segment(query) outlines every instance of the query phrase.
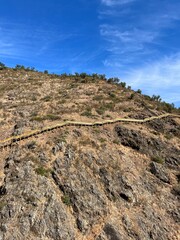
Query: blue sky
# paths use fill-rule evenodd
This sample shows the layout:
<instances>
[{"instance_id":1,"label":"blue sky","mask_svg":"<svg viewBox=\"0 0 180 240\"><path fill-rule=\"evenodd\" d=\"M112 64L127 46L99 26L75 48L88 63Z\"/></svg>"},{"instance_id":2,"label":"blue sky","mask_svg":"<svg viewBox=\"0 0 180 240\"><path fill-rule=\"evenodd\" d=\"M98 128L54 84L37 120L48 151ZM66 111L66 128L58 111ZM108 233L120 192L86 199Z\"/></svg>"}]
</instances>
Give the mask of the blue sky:
<instances>
[{"instance_id":1,"label":"blue sky","mask_svg":"<svg viewBox=\"0 0 180 240\"><path fill-rule=\"evenodd\" d=\"M104 74L108 77L118 77L123 81L130 85L135 89L141 88L143 93L151 95L154 94L159 95L168 102L173 102L180 107L180 1L178 0L107 0L40 0L0 0L0 61L11 67L20 64L27 66L32 66L39 70L49 70L50 72L61 73L65 72L69 73L80 72L94 73L95 72Z\"/></svg>"}]
</instances>

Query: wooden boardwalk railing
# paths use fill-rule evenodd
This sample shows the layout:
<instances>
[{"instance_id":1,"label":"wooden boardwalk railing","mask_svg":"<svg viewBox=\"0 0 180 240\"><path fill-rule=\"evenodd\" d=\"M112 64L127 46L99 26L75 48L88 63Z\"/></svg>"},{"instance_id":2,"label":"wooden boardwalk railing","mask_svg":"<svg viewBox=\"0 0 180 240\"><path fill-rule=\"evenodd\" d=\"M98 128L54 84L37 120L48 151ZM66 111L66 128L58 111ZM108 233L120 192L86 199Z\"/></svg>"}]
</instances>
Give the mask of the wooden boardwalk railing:
<instances>
[{"instance_id":1,"label":"wooden boardwalk railing","mask_svg":"<svg viewBox=\"0 0 180 240\"><path fill-rule=\"evenodd\" d=\"M6 139L0 141L0 149L4 149L4 148L12 145L13 143L18 142L31 137L34 136L41 134L45 132L52 131L52 130L68 126L99 126L121 122L127 122L140 123L144 123L157 119L168 117L172 117L179 118L180 116L180 115L172 114L166 113L168 114L164 114L157 116L155 116L143 119L133 119L123 118L119 118L112 120L107 120L99 122L92 122L94 123L86 122L67 121L66 121L58 123L58 124L50 126L47 126L41 129L36 129L32 131L28 132L26 132L23 134L16 136L12 136Z\"/></svg>"}]
</instances>

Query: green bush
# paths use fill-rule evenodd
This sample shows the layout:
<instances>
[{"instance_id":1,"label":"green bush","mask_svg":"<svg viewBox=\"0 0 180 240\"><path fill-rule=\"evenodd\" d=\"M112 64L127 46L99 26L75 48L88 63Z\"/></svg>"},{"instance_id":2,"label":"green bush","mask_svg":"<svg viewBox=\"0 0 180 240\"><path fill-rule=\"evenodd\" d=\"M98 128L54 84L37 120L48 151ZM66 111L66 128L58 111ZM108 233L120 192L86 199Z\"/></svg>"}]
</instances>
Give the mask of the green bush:
<instances>
[{"instance_id":1,"label":"green bush","mask_svg":"<svg viewBox=\"0 0 180 240\"><path fill-rule=\"evenodd\" d=\"M114 78L110 78L106 81L109 83L111 83L118 84L120 81L120 79L116 77Z\"/></svg>"},{"instance_id":2,"label":"green bush","mask_svg":"<svg viewBox=\"0 0 180 240\"><path fill-rule=\"evenodd\" d=\"M39 167L35 169L35 170L37 174L43 176L48 177L50 172L50 170L45 168L42 166Z\"/></svg>"},{"instance_id":3,"label":"green bush","mask_svg":"<svg viewBox=\"0 0 180 240\"><path fill-rule=\"evenodd\" d=\"M83 72L83 73L80 74L80 77L84 79L87 77L87 74Z\"/></svg>"},{"instance_id":4,"label":"green bush","mask_svg":"<svg viewBox=\"0 0 180 240\"><path fill-rule=\"evenodd\" d=\"M7 204L7 203L3 201L0 201L0 212Z\"/></svg>"},{"instance_id":5,"label":"green bush","mask_svg":"<svg viewBox=\"0 0 180 240\"><path fill-rule=\"evenodd\" d=\"M151 99L155 101L161 102L162 99L161 99L160 95L152 95Z\"/></svg>"},{"instance_id":6,"label":"green bush","mask_svg":"<svg viewBox=\"0 0 180 240\"><path fill-rule=\"evenodd\" d=\"M161 108L167 112L171 113L175 108L174 104L173 103L171 104L164 102L161 103Z\"/></svg>"},{"instance_id":7,"label":"green bush","mask_svg":"<svg viewBox=\"0 0 180 240\"><path fill-rule=\"evenodd\" d=\"M116 96L113 92L109 92L110 99L111 98L116 98Z\"/></svg>"},{"instance_id":8,"label":"green bush","mask_svg":"<svg viewBox=\"0 0 180 240\"><path fill-rule=\"evenodd\" d=\"M59 116L51 114L46 114L48 115L38 116L34 116L29 120L33 121L37 121L40 122L46 120L53 120L51 121L56 120L60 119L59 118Z\"/></svg>"},{"instance_id":9,"label":"green bush","mask_svg":"<svg viewBox=\"0 0 180 240\"><path fill-rule=\"evenodd\" d=\"M106 139L102 138L101 138L98 140L102 143L105 143L106 141Z\"/></svg>"},{"instance_id":10,"label":"green bush","mask_svg":"<svg viewBox=\"0 0 180 240\"><path fill-rule=\"evenodd\" d=\"M164 163L164 159L162 157L158 156L154 156L150 158L152 159L151 160L157 163L162 164Z\"/></svg>"},{"instance_id":11,"label":"green bush","mask_svg":"<svg viewBox=\"0 0 180 240\"><path fill-rule=\"evenodd\" d=\"M16 70L19 69L23 70L22 69L24 70L26 68L22 65L17 64L15 67Z\"/></svg>"},{"instance_id":12,"label":"green bush","mask_svg":"<svg viewBox=\"0 0 180 240\"><path fill-rule=\"evenodd\" d=\"M70 195L65 194L65 195L61 197L62 202L66 205L69 206L71 205L71 200L69 196Z\"/></svg>"},{"instance_id":13,"label":"green bush","mask_svg":"<svg viewBox=\"0 0 180 240\"><path fill-rule=\"evenodd\" d=\"M126 87L126 83L125 82L121 82L119 83L124 89Z\"/></svg>"},{"instance_id":14,"label":"green bush","mask_svg":"<svg viewBox=\"0 0 180 240\"><path fill-rule=\"evenodd\" d=\"M137 93L142 94L142 92L139 88L137 91Z\"/></svg>"},{"instance_id":15,"label":"green bush","mask_svg":"<svg viewBox=\"0 0 180 240\"><path fill-rule=\"evenodd\" d=\"M133 99L134 99L135 95L135 93L132 93L129 98L130 100Z\"/></svg>"},{"instance_id":16,"label":"green bush","mask_svg":"<svg viewBox=\"0 0 180 240\"><path fill-rule=\"evenodd\" d=\"M92 116L92 112L87 110L86 110L80 115L90 117Z\"/></svg>"},{"instance_id":17,"label":"green bush","mask_svg":"<svg viewBox=\"0 0 180 240\"><path fill-rule=\"evenodd\" d=\"M5 64L1 62L0 63L0 70L2 70L6 68Z\"/></svg>"}]
</instances>

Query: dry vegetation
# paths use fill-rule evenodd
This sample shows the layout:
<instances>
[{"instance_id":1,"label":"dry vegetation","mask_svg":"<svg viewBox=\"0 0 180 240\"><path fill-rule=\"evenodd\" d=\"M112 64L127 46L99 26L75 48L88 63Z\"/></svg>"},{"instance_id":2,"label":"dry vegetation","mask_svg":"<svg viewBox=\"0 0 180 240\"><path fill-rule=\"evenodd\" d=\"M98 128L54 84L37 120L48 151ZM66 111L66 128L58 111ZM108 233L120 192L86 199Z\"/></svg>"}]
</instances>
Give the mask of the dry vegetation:
<instances>
[{"instance_id":1,"label":"dry vegetation","mask_svg":"<svg viewBox=\"0 0 180 240\"><path fill-rule=\"evenodd\" d=\"M116 239L135 240L140 239L169 240L178 240L178 224L179 214L177 206L177 201L179 197L179 177L178 168L180 148L179 144L180 130L179 125L180 119L165 118L152 121L141 125L133 123L120 123L97 127L79 127L71 126L59 129L24 140L14 145L5 152L1 152L0 171L0 230L4 239L54 239L73 240L94 239L99 240ZM125 86L125 83L117 83L117 79L110 79L106 80L104 76L95 74L90 76L84 73L72 75L59 75L38 72L33 69L25 69L17 65L15 69L3 68L0 71L0 139L15 135L61 121L68 120L85 121L89 122L120 117L140 119L161 114L167 111L178 112L172 105L161 102L158 96L149 97L142 95L140 90L136 92Z\"/></svg>"},{"instance_id":2,"label":"dry vegetation","mask_svg":"<svg viewBox=\"0 0 180 240\"><path fill-rule=\"evenodd\" d=\"M146 96L142 95L140 90L136 92L130 89L130 87L125 88L125 83L118 83L116 78L106 80L105 76L96 74L90 75L83 73L81 74L69 75L64 74L60 75L37 72L33 69L27 68L17 65L15 69L5 68L0 69L0 122L2 134L1 139L12 134L13 129L17 122L23 121L25 126L26 130L32 129L46 125L53 121L73 120L80 121L89 121L105 119L112 119L120 116L123 117L133 116L133 114L141 115L142 112L148 116L162 112L169 111L177 111L172 105L161 102L159 98Z\"/></svg>"}]
</instances>

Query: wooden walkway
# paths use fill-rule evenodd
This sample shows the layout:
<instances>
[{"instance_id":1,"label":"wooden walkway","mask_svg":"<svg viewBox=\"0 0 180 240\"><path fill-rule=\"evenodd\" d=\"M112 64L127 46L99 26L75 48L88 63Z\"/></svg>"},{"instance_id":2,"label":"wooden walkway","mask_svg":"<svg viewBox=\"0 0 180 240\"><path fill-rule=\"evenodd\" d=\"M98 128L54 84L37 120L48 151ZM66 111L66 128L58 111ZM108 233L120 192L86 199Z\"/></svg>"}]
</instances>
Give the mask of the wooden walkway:
<instances>
[{"instance_id":1,"label":"wooden walkway","mask_svg":"<svg viewBox=\"0 0 180 240\"><path fill-rule=\"evenodd\" d=\"M55 124L57 125L47 126L41 129L36 129L32 131L28 132L26 132L23 134L17 136L13 136L6 139L0 141L0 148L1 150L5 148L6 147L11 147L12 144L16 142L22 141L22 140L30 138L30 137L38 135L43 133L46 132L52 131L52 130L68 126L89 126L89 127L106 125L108 124L112 124L120 122L127 122L140 123L144 123L157 119L159 119L167 117L179 118L180 116L180 115L172 114L166 113L168 114L164 114L157 116L155 116L143 119L135 119L121 118L117 118L113 120L107 120L99 122L92 122L94 123L86 122L66 121Z\"/></svg>"}]
</instances>

